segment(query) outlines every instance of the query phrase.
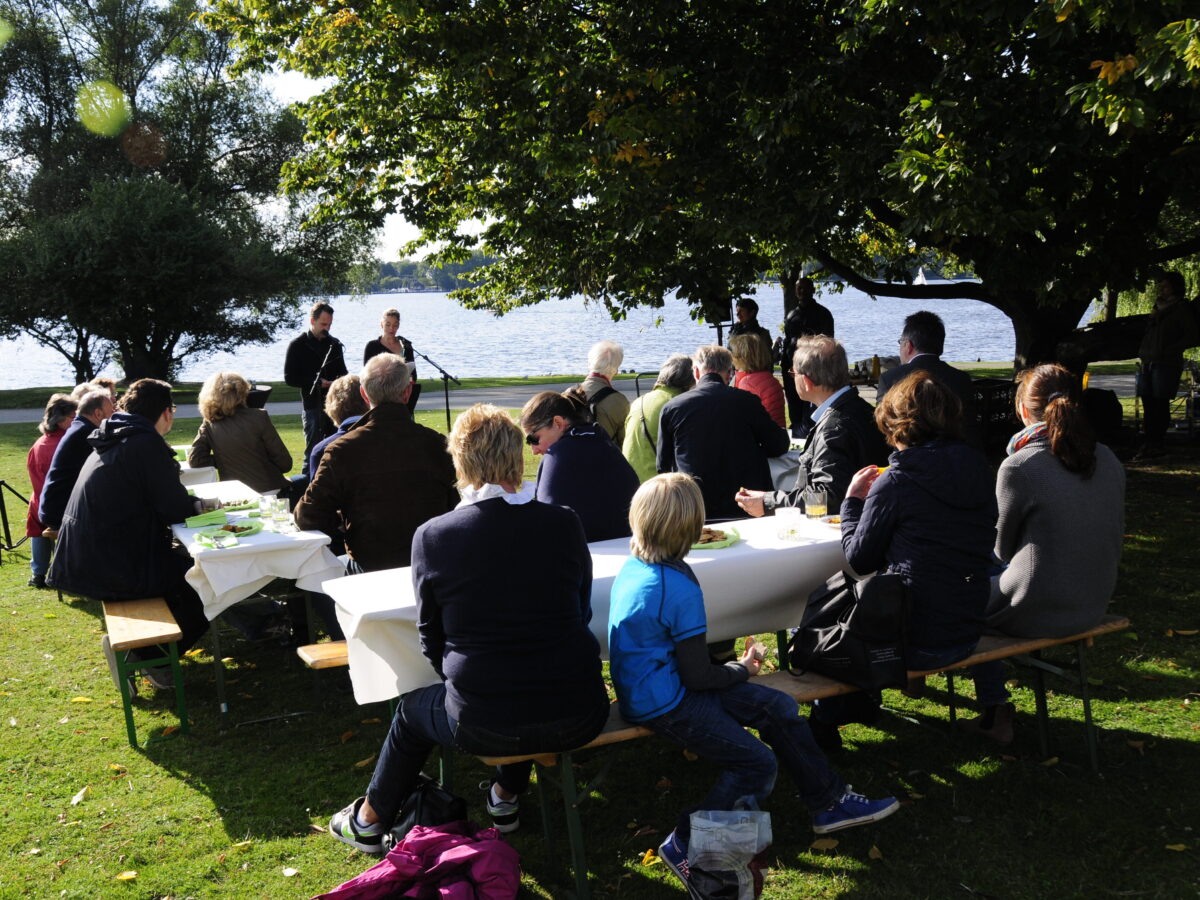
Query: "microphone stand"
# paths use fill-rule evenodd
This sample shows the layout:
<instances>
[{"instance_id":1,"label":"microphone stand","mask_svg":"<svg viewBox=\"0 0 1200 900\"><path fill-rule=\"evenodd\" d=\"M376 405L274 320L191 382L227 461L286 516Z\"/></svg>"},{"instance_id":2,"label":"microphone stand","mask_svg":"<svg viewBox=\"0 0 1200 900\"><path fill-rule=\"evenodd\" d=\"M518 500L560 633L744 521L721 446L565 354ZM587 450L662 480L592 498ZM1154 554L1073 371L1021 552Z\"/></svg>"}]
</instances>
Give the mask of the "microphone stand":
<instances>
[{"instance_id":1,"label":"microphone stand","mask_svg":"<svg viewBox=\"0 0 1200 900\"><path fill-rule=\"evenodd\" d=\"M449 433L451 426L450 407L448 385L451 380L457 385L461 387L461 382L452 376L428 356L413 347L413 352L415 356L419 357L435 368L440 374L443 384L447 433Z\"/></svg>"},{"instance_id":2,"label":"microphone stand","mask_svg":"<svg viewBox=\"0 0 1200 900\"><path fill-rule=\"evenodd\" d=\"M317 371L313 382L308 392L310 396L316 391L321 379L323 371L328 362L332 350L335 345L340 345L339 341L328 334L329 345L321 364Z\"/></svg>"}]
</instances>

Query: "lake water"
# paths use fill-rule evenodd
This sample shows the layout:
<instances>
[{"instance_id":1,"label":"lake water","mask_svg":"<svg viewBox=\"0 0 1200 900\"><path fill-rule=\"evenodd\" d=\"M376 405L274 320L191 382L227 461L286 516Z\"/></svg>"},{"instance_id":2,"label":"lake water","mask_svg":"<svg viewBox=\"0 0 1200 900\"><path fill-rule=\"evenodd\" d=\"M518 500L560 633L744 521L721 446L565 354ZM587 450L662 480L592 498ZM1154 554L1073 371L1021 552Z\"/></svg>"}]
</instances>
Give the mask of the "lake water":
<instances>
[{"instance_id":1,"label":"lake water","mask_svg":"<svg viewBox=\"0 0 1200 900\"><path fill-rule=\"evenodd\" d=\"M498 318L489 313L464 309L441 292L336 298L333 334L345 343L347 362L353 372L366 342L378 334L381 311L394 306L402 312L401 332L420 350L457 377L493 375L534 375L584 372L588 347L596 340L613 338L625 349L624 368L653 372L671 352L691 352L698 346L714 342L715 329L690 319L687 303L672 297L661 310L637 309L622 322L613 322L600 304L586 305L578 298L525 307ZM925 308L940 314L947 326L946 357L947 361L1011 360L1015 340L1009 319L991 306L972 300L910 300L870 297L849 288L839 294L825 293L818 298L834 314L837 336L846 346L851 360L896 354L896 341L906 314ZM193 362L182 371L180 381L200 381L216 370L234 370L253 380L281 380L287 343L308 324L304 313L298 313L296 327L270 346L249 346ZM71 383L72 371L59 355L25 337L0 343L0 389ZM783 318L782 294L777 284L758 285L759 321L775 334ZM421 377L437 374L418 359Z\"/></svg>"}]
</instances>

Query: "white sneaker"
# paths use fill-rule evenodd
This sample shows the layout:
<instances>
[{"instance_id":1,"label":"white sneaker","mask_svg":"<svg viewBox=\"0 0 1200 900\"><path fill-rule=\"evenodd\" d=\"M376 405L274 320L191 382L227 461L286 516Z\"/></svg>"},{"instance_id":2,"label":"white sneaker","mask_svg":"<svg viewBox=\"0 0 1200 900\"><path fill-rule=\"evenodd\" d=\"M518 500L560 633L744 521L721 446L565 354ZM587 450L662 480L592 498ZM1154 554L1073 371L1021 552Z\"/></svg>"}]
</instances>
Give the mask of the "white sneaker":
<instances>
[{"instance_id":1,"label":"white sneaker","mask_svg":"<svg viewBox=\"0 0 1200 900\"><path fill-rule=\"evenodd\" d=\"M519 827L519 798L514 797L513 801L506 801L500 798L495 794L493 785L489 784L487 791L487 812L492 818L494 827L500 832L506 834L516 831Z\"/></svg>"}]
</instances>

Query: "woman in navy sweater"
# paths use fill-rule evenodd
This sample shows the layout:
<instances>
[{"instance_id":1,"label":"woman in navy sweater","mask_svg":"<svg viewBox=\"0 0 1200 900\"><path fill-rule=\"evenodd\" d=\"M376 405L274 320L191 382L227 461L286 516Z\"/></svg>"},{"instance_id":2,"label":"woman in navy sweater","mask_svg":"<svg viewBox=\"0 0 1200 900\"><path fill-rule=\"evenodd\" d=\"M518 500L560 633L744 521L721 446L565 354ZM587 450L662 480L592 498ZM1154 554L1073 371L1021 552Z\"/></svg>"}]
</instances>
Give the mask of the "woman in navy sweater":
<instances>
[{"instance_id":1,"label":"woman in navy sweater","mask_svg":"<svg viewBox=\"0 0 1200 900\"><path fill-rule=\"evenodd\" d=\"M533 453L543 457L537 475L536 497L540 502L572 508L582 521L588 543L629 536L628 512L631 500L640 483L636 472L601 427L592 422L587 403L580 390L574 388L562 394L547 391L537 394L523 408L520 422Z\"/></svg>"},{"instance_id":2,"label":"woman in navy sweater","mask_svg":"<svg viewBox=\"0 0 1200 900\"><path fill-rule=\"evenodd\" d=\"M456 509L426 522L413 535L412 572L422 650L440 679L433 685L406 693L395 715L367 793L333 816L328 830L341 841L371 854L384 852L383 838L417 783L421 769L434 745L453 746L474 755L507 756L572 749L590 743L607 722L609 703L602 676L598 642L590 629L591 560L578 519L571 511L537 502L518 494L524 466L520 430L504 410L478 404L459 415L448 441L463 497ZM499 831L510 832L519 826L517 797L528 785L532 762L499 766L488 792L487 809Z\"/></svg>"}]
</instances>

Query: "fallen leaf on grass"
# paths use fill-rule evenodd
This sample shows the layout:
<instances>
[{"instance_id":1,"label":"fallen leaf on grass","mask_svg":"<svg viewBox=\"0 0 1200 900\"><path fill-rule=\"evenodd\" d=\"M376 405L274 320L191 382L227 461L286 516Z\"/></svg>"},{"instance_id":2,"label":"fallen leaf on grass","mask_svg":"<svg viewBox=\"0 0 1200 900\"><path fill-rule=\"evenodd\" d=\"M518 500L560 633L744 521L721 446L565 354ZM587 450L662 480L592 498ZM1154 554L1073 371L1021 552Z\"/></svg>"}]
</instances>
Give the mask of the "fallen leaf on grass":
<instances>
[{"instance_id":1,"label":"fallen leaf on grass","mask_svg":"<svg viewBox=\"0 0 1200 900\"><path fill-rule=\"evenodd\" d=\"M1175 635L1186 636L1193 636L1198 633L1198 629L1189 629L1185 630L1181 629L1177 629L1174 631Z\"/></svg>"},{"instance_id":2,"label":"fallen leaf on grass","mask_svg":"<svg viewBox=\"0 0 1200 900\"><path fill-rule=\"evenodd\" d=\"M372 763L376 760L377 754L373 754L367 758L354 763L354 767L359 769L364 768Z\"/></svg>"},{"instance_id":3,"label":"fallen leaf on grass","mask_svg":"<svg viewBox=\"0 0 1200 900\"><path fill-rule=\"evenodd\" d=\"M70 702L75 703L89 703L93 702L92 698L84 696L76 696L78 697L71 698Z\"/></svg>"},{"instance_id":4,"label":"fallen leaf on grass","mask_svg":"<svg viewBox=\"0 0 1200 900\"><path fill-rule=\"evenodd\" d=\"M70 806L75 806L82 802L89 793L90 787L86 785L74 795L70 802Z\"/></svg>"},{"instance_id":5,"label":"fallen leaf on grass","mask_svg":"<svg viewBox=\"0 0 1200 900\"><path fill-rule=\"evenodd\" d=\"M913 791L909 791L908 795L911 799L916 800L924 799L924 795L920 793Z\"/></svg>"},{"instance_id":6,"label":"fallen leaf on grass","mask_svg":"<svg viewBox=\"0 0 1200 900\"><path fill-rule=\"evenodd\" d=\"M117 823L111 821L101 826L96 830L100 831L105 831L112 827Z\"/></svg>"},{"instance_id":7,"label":"fallen leaf on grass","mask_svg":"<svg viewBox=\"0 0 1200 900\"><path fill-rule=\"evenodd\" d=\"M672 787L672 783L669 778L665 777L661 777L656 783L656 788L663 789L668 789Z\"/></svg>"},{"instance_id":8,"label":"fallen leaf on grass","mask_svg":"<svg viewBox=\"0 0 1200 900\"><path fill-rule=\"evenodd\" d=\"M195 648L185 652L184 656L190 658L194 659L200 656L204 652L202 648Z\"/></svg>"},{"instance_id":9,"label":"fallen leaf on grass","mask_svg":"<svg viewBox=\"0 0 1200 900\"><path fill-rule=\"evenodd\" d=\"M1188 849L1188 845L1180 843L1181 844L1175 844L1165 845L1165 849L1166 849L1178 852L1186 851Z\"/></svg>"},{"instance_id":10,"label":"fallen leaf on grass","mask_svg":"<svg viewBox=\"0 0 1200 900\"><path fill-rule=\"evenodd\" d=\"M340 741L343 745L350 740L355 736L355 732L351 730L343 732L340 737Z\"/></svg>"},{"instance_id":11,"label":"fallen leaf on grass","mask_svg":"<svg viewBox=\"0 0 1200 900\"><path fill-rule=\"evenodd\" d=\"M116 880L126 882L134 880L138 877L138 871L130 870L122 872L115 876Z\"/></svg>"},{"instance_id":12,"label":"fallen leaf on grass","mask_svg":"<svg viewBox=\"0 0 1200 900\"><path fill-rule=\"evenodd\" d=\"M114 771L121 772L125 772L127 769L127 767L121 764L111 763L109 765L109 769Z\"/></svg>"},{"instance_id":13,"label":"fallen leaf on grass","mask_svg":"<svg viewBox=\"0 0 1200 900\"><path fill-rule=\"evenodd\" d=\"M58 724L67 724L69 721L69 717L65 716L58 720Z\"/></svg>"},{"instance_id":14,"label":"fallen leaf on grass","mask_svg":"<svg viewBox=\"0 0 1200 900\"><path fill-rule=\"evenodd\" d=\"M10 717L9 720L9 725L13 727L17 726L18 723L16 718L14 717Z\"/></svg>"},{"instance_id":15,"label":"fallen leaf on grass","mask_svg":"<svg viewBox=\"0 0 1200 900\"><path fill-rule=\"evenodd\" d=\"M33 848L29 850L29 855L38 855L42 852L40 848Z\"/></svg>"},{"instance_id":16,"label":"fallen leaf on grass","mask_svg":"<svg viewBox=\"0 0 1200 900\"><path fill-rule=\"evenodd\" d=\"M1047 767L1051 767L1056 765L1060 762L1059 758L1055 756L1056 757L1051 757L1041 762L1041 765Z\"/></svg>"},{"instance_id":17,"label":"fallen leaf on grass","mask_svg":"<svg viewBox=\"0 0 1200 900\"><path fill-rule=\"evenodd\" d=\"M283 868L282 873L285 877L293 877L300 873L297 869L289 867Z\"/></svg>"},{"instance_id":18,"label":"fallen leaf on grass","mask_svg":"<svg viewBox=\"0 0 1200 900\"><path fill-rule=\"evenodd\" d=\"M883 860L883 855L876 845L872 845L868 853L868 858L875 860Z\"/></svg>"},{"instance_id":19,"label":"fallen leaf on grass","mask_svg":"<svg viewBox=\"0 0 1200 900\"><path fill-rule=\"evenodd\" d=\"M177 732L181 729L179 725L171 725L165 727L162 732L162 736L168 736Z\"/></svg>"},{"instance_id":20,"label":"fallen leaf on grass","mask_svg":"<svg viewBox=\"0 0 1200 900\"><path fill-rule=\"evenodd\" d=\"M57 618L57 615L53 613L44 613L44 618L51 619Z\"/></svg>"},{"instance_id":21,"label":"fallen leaf on grass","mask_svg":"<svg viewBox=\"0 0 1200 900\"><path fill-rule=\"evenodd\" d=\"M813 841L810 846L810 849L821 851L831 850L835 848L839 845L839 840L832 838L820 838Z\"/></svg>"},{"instance_id":22,"label":"fallen leaf on grass","mask_svg":"<svg viewBox=\"0 0 1200 900\"><path fill-rule=\"evenodd\" d=\"M311 823L309 827L312 833L319 834L323 835L327 833L327 828L320 824L315 823Z\"/></svg>"},{"instance_id":23,"label":"fallen leaf on grass","mask_svg":"<svg viewBox=\"0 0 1200 900\"><path fill-rule=\"evenodd\" d=\"M1137 750L1140 755L1144 756L1145 748L1145 742L1143 741L1127 740L1127 745L1133 749Z\"/></svg>"},{"instance_id":24,"label":"fallen leaf on grass","mask_svg":"<svg viewBox=\"0 0 1200 900\"><path fill-rule=\"evenodd\" d=\"M362 724L379 724L381 721L381 719L377 717L373 718L370 718L362 720Z\"/></svg>"},{"instance_id":25,"label":"fallen leaf on grass","mask_svg":"<svg viewBox=\"0 0 1200 900\"><path fill-rule=\"evenodd\" d=\"M650 835L659 833L657 828L648 825L642 827L635 832L633 836L639 836Z\"/></svg>"},{"instance_id":26,"label":"fallen leaf on grass","mask_svg":"<svg viewBox=\"0 0 1200 900\"><path fill-rule=\"evenodd\" d=\"M242 849L251 846L254 842L251 840L247 840L239 842L233 844L232 847Z\"/></svg>"},{"instance_id":27,"label":"fallen leaf on grass","mask_svg":"<svg viewBox=\"0 0 1200 900\"><path fill-rule=\"evenodd\" d=\"M1168 668L1175 669L1179 669L1179 664L1173 660L1168 660L1163 664Z\"/></svg>"},{"instance_id":28,"label":"fallen leaf on grass","mask_svg":"<svg viewBox=\"0 0 1200 900\"><path fill-rule=\"evenodd\" d=\"M646 851L641 860L641 865L645 866L649 866L661 863L662 862L661 858L656 855L655 850L652 848Z\"/></svg>"},{"instance_id":29,"label":"fallen leaf on grass","mask_svg":"<svg viewBox=\"0 0 1200 900\"><path fill-rule=\"evenodd\" d=\"M694 761L698 759L698 755L690 751L691 750L683 749L683 757L689 761Z\"/></svg>"}]
</instances>

